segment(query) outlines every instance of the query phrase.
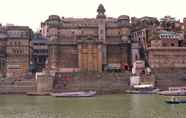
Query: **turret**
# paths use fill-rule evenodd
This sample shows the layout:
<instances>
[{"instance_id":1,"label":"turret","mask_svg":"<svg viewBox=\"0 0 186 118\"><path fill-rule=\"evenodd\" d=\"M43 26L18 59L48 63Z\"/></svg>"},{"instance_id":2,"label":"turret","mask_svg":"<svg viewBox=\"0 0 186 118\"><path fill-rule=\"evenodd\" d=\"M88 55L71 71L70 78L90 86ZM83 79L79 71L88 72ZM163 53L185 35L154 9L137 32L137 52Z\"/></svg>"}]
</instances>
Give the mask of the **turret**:
<instances>
[{"instance_id":1,"label":"turret","mask_svg":"<svg viewBox=\"0 0 186 118\"><path fill-rule=\"evenodd\" d=\"M104 14L106 10L105 9L103 5L101 3L98 7L97 11L98 13L97 18L106 18L105 14Z\"/></svg>"},{"instance_id":2,"label":"turret","mask_svg":"<svg viewBox=\"0 0 186 118\"><path fill-rule=\"evenodd\" d=\"M120 26L128 26L130 21L130 20L129 16L125 15L122 15L118 17L118 22Z\"/></svg>"},{"instance_id":3,"label":"turret","mask_svg":"<svg viewBox=\"0 0 186 118\"><path fill-rule=\"evenodd\" d=\"M97 11L98 13L97 18L96 16L98 23L98 40L104 43L105 43L106 39L106 18L105 14L104 14L106 10L105 9L103 5L101 3L98 7ZM106 50L106 46L104 44L102 47L102 64L106 64L107 60L105 59L107 59L106 54L107 54Z\"/></svg>"}]
</instances>

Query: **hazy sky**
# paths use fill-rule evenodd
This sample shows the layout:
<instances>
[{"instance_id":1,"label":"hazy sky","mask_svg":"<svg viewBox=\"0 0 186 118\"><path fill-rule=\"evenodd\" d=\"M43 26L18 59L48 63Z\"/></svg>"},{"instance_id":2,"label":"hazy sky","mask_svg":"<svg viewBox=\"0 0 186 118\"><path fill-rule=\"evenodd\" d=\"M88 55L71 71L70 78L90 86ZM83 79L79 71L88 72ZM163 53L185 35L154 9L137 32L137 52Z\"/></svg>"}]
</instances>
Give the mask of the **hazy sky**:
<instances>
[{"instance_id":1,"label":"hazy sky","mask_svg":"<svg viewBox=\"0 0 186 118\"><path fill-rule=\"evenodd\" d=\"M104 6L106 10L106 15L110 17L117 17L120 15L126 15L139 17L146 16L151 16L155 17L160 18L166 15L170 15L177 18L182 20L183 17L186 17L186 0L0 0L0 21L2 24L11 23L9 24L23 25L27 25L31 27L34 31L38 30L40 26L40 22L45 20L49 15L54 14L61 16L68 17L82 17L82 18L86 17L91 18L96 16L97 15L96 11L99 4L102 3Z\"/></svg>"}]
</instances>

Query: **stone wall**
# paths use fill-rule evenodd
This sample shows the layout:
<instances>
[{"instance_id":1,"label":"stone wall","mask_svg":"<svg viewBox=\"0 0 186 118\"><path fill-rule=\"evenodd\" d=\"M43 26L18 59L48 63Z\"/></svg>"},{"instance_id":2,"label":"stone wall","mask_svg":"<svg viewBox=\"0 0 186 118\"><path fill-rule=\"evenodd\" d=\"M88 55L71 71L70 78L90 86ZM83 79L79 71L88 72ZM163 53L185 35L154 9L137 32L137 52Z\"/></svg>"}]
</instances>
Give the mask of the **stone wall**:
<instances>
[{"instance_id":1,"label":"stone wall","mask_svg":"<svg viewBox=\"0 0 186 118\"><path fill-rule=\"evenodd\" d=\"M43 78L39 78L36 80L37 84L37 91L38 93L47 92L51 92L53 88L53 79Z\"/></svg>"},{"instance_id":2,"label":"stone wall","mask_svg":"<svg viewBox=\"0 0 186 118\"><path fill-rule=\"evenodd\" d=\"M95 90L99 93L97 94L114 93L124 93L125 91L125 90L129 89L129 76L130 74L128 72L124 73L109 73L103 72L105 73L88 72L84 73L80 72L81 73L70 73L62 74L61 78L55 78L54 83L54 92L69 91L78 91Z\"/></svg>"},{"instance_id":3,"label":"stone wall","mask_svg":"<svg viewBox=\"0 0 186 118\"><path fill-rule=\"evenodd\" d=\"M186 47L150 47L152 48L148 48L148 61L151 67L155 69L157 68L158 69L173 69L186 68Z\"/></svg>"},{"instance_id":4,"label":"stone wall","mask_svg":"<svg viewBox=\"0 0 186 118\"><path fill-rule=\"evenodd\" d=\"M160 88L162 90L168 90L169 87L180 86L186 86L186 75L185 71L186 73L185 69L183 70L184 69L180 70L179 69L177 70L168 70L164 71L166 70L159 72L161 71L158 71L154 70L154 72L156 79L156 84L157 88Z\"/></svg>"},{"instance_id":5,"label":"stone wall","mask_svg":"<svg viewBox=\"0 0 186 118\"><path fill-rule=\"evenodd\" d=\"M17 81L14 79L3 79L5 80L0 80L0 94L24 94L28 92L31 92L36 91L36 81L33 79L29 80L25 80Z\"/></svg>"}]
</instances>

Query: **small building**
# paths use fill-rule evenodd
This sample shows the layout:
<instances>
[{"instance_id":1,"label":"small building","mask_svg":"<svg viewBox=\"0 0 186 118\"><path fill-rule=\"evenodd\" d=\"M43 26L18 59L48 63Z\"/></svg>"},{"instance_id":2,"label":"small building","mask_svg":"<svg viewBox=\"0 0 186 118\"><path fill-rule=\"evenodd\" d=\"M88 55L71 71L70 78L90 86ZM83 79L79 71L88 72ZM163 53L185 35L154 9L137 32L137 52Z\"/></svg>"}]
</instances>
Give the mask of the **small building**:
<instances>
[{"instance_id":1,"label":"small building","mask_svg":"<svg viewBox=\"0 0 186 118\"><path fill-rule=\"evenodd\" d=\"M32 41L32 60L33 68L31 68L35 70L31 70L37 72L41 72L45 66L48 56L48 40L46 38L42 37L40 33L35 33L33 37L31 43Z\"/></svg>"},{"instance_id":2,"label":"small building","mask_svg":"<svg viewBox=\"0 0 186 118\"><path fill-rule=\"evenodd\" d=\"M179 33L168 31L161 31L159 35L159 37L161 41L162 44L160 45L163 47L178 47L182 44L179 43L182 42L184 39L184 34L183 33Z\"/></svg>"},{"instance_id":3,"label":"small building","mask_svg":"<svg viewBox=\"0 0 186 118\"><path fill-rule=\"evenodd\" d=\"M1 77L4 76L2 77L6 76L6 43L8 36L3 28L0 26L0 77Z\"/></svg>"},{"instance_id":4,"label":"small building","mask_svg":"<svg viewBox=\"0 0 186 118\"><path fill-rule=\"evenodd\" d=\"M8 36L7 39L6 44L6 60L7 65L6 72L6 76L9 77L17 79L21 79L29 70L29 67L31 59L31 47L30 43L31 39L32 31L29 27L25 26L17 26L11 25L9 26L5 26L5 29Z\"/></svg>"}]
</instances>

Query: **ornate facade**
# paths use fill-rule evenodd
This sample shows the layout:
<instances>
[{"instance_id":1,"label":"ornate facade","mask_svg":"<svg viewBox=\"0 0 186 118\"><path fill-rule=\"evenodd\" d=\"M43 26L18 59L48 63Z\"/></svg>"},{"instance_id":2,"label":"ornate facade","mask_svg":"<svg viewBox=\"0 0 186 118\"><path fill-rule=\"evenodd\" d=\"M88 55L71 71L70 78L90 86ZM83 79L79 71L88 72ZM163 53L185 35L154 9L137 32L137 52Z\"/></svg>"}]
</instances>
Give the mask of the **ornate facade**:
<instances>
[{"instance_id":1,"label":"ornate facade","mask_svg":"<svg viewBox=\"0 0 186 118\"><path fill-rule=\"evenodd\" d=\"M48 67L50 71L56 71L60 72L69 71L96 71L101 72L108 66L117 66L121 67L124 66L127 68L130 63L129 57L130 49L130 43L129 39L130 29L130 20L128 16L124 15L117 18L110 18L106 17L104 8L102 4L100 4L97 10L98 14L97 14L96 18L68 18L60 17L55 15L51 15L45 22L41 23L42 30L41 28L42 35L48 38L49 57L48 58Z\"/></svg>"},{"instance_id":2,"label":"ornate facade","mask_svg":"<svg viewBox=\"0 0 186 118\"><path fill-rule=\"evenodd\" d=\"M31 30L29 27L19 26L7 26L6 28L8 36L6 52L7 56L7 77L12 77L20 79L25 74L28 72L29 68L30 61L31 57L31 47L30 43L31 39Z\"/></svg>"},{"instance_id":3,"label":"ornate facade","mask_svg":"<svg viewBox=\"0 0 186 118\"><path fill-rule=\"evenodd\" d=\"M28 72L29 68L31 52L31 47L30 43L31 37L31 30L29 27L21 26L16 26L10 25L12 26L1 26L0 37L0 67L1 75L14 78L19 79L22 77Z\"/></svg>"},{"instance_id":4,"label":"ornate facade","mask_svg":"<svg viewBox=\"0 0 186 118\"><path fill-rule=\"evenodd\" d=\"M45 68L46 61L48 57L48 44L47 39L42 37L40 33L35 33L33 38L32 39L32 64L31 68L30 68L32 72L40 72L44 69L42 68Z\"/></svg>"}]
</instances>

